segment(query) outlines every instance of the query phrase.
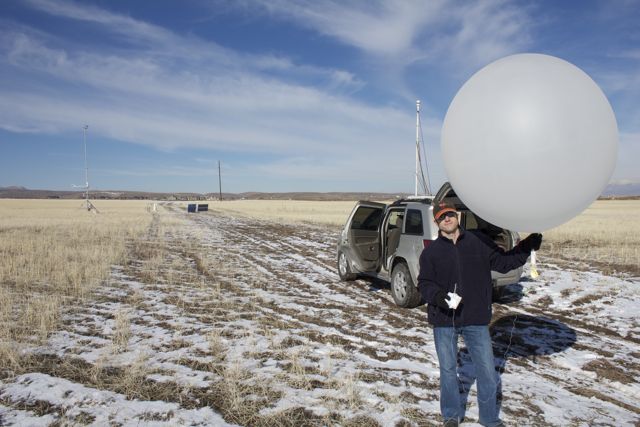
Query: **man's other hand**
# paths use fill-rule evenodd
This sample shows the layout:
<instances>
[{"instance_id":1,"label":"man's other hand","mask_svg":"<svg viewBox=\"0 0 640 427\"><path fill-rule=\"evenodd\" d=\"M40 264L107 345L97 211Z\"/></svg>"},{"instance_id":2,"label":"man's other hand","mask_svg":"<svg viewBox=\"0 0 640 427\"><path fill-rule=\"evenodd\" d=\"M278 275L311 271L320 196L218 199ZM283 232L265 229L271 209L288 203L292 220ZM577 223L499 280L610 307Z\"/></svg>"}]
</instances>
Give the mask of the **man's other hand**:
<instances>
[{"instance_id":1,"label":"man's other hand","mask_svg":"<svg viewBox=\"0 0 640 427\"><path fill-rule=\"evenodd\" d=\"M537 251L540 249L542 240L542 234L538 233L532 233L520 242L519 246L526 252Z\"/></svg>"},{"instance_id":2,"label":"man's other hand","mask_svg":"<svg viewBox=\"0 0 640 427\"><path fill-rule=\"evenodd\" d=\"M448 299L445 299L446 302L449 308L455 310L458 306L461 301L462 298L456 293L449 292L448 294L447 292Z\"/></svg>"}]
</instances>

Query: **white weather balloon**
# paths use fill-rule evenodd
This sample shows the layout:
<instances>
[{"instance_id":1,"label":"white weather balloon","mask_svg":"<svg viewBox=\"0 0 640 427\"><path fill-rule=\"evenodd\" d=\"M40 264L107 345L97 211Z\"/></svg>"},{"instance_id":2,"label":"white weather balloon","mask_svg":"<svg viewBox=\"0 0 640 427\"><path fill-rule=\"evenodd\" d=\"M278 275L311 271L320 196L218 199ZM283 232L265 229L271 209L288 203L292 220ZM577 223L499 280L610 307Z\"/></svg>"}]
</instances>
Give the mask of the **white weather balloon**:
<instances>
[{"instance_id":1,"label":"white weather balloon","mask_svg":"<svg viewBox=\"0 0 640 427\"><path fill-rule=\"evenodd\" d=\"M518 231L541 232L564 223L585 209L599 196L611 177L617 157L618 131L614 113L603 92L587 74L572 64L556 57L538 54L517 54L497 60L474 74L459 90L448 109L443 126L441 143L446 173L457 194L471 210L489 222L502 227Z\"/></svg>"}]
</instances>

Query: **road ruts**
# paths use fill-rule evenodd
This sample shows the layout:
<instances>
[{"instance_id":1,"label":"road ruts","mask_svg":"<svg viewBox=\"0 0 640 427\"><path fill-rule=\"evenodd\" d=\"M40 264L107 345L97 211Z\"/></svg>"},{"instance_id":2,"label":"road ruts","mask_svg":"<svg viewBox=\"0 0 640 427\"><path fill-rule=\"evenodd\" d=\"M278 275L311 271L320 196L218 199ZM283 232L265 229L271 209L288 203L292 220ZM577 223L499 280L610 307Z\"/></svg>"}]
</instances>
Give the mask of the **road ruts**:
<instances>
[{"instance_id":1,"label":"road ruts","mask_svg":"<svg viewBox=\"0 0 640 427\"><path fill-rule=\"evenodd\" d=\"M234 272L234 279L249 286L259 286L263 294L277 297L278 307L265 308L274 314L299 320L303 324L317 323L370 359L384 362L403 359L424 361L430 369L437 370L437 363L424 307L411 310L398 308L393 304L387 284L363 280L340 282L335 269L335 251L338 228L317 225L283 225L272 222L231 216L214 211L204 215L192 215L187 218L203 232L202 241L212 248L212 256L222 259ZM495 304L492 331L498 369L502 372L503 412L515 418L527 419L537 425L545 425L544 413L552 408L565 411L564 417L574 425L589 424L616 425L616 419L640 421L640 389L638 385L640 347L636 339L628 338L585 317L574 318L565 311L531 305L522 300ZM597 361L608 359L626 379L608 374L595 364L593 369L582 369L585 356ZM213 244L207 238L207 230L216 234L218 240ZM393 352L377 350L394 348Z\"/></svg>"}]
</instances>

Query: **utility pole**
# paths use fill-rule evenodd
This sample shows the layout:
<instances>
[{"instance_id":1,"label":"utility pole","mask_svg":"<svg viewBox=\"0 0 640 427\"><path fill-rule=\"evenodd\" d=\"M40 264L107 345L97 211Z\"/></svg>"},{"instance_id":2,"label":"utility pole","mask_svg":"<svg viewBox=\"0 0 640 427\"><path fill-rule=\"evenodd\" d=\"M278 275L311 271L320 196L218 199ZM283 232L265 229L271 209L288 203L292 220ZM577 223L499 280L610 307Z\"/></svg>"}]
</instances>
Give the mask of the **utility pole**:
<instances>
[{"instance_id":1,"label":"utility pole","mask_svg":"<svg viewBox=\"0 0 640 427\"><path fill-rule=\"evenodd\" d=\"M222 201L222 194L221 177L221 165L219 160L218 162L219 182L219 200Z\"/></svg>"}]
</instances>

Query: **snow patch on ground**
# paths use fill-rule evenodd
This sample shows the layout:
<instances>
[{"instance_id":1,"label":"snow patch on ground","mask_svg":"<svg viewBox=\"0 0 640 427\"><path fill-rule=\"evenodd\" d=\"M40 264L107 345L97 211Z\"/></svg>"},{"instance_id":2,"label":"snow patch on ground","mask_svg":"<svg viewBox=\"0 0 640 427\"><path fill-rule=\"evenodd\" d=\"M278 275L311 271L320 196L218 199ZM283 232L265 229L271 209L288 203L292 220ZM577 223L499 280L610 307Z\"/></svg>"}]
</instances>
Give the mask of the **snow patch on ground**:
<instances>
[{"instance_id":1,"label":"snow patch on ground","mask_svg":"<svg viewBox=\"0 0 640 427\"><path fill-rule=\"evenodd\" d=\"M336 229L315 226L275 226L269 222L224 216L215 213L192 215L173 213L186 221L169 241L172 256L185 257L184 241L197 242L198 254L208 271L171 271L171 265L162 266L168 278L149 284L139 278L140 266L117 268L91 304L71 308L65 316L62 329L50 337L46 345L33 348L30 352L124 370L140 365L143 379L159 385L176 384L185 390L211 388L236 369L239 385L266 385L277 397L259 412L264 416L290 408L306 408L319 417L337 414L344 420L364 415L387 427L403 421L413 425L439 425L438 364L424 307L408 310L394 306L386 285L363 280L343 284L335 272ZM507 286L501 300L495 304L491 329L502 394L502 417L508 425L636 425L640 420L640 327L637 314L640 309L640 283L634 279L623 279L592 272L564 269L539 254L539 277L532 281L526 274L518 284ZM137 425L230 425L211 406L188 408L177 401L148 401L35 371L0 383L0 423L4 425L48 425L55 422ZM467 424L472 426L478 418L475 383L468 354L460 341L459 372L463 389L468 391ZM126 348L118 351L114 346L117 312L127 313L130 324ZM217 344L224 357L212 350Z\"/></svg>"}]
</instances>

